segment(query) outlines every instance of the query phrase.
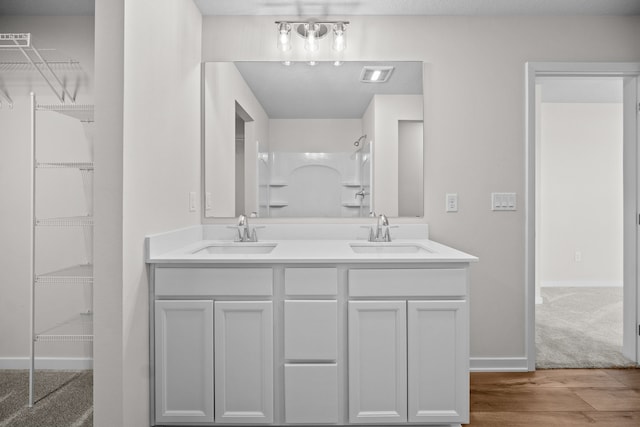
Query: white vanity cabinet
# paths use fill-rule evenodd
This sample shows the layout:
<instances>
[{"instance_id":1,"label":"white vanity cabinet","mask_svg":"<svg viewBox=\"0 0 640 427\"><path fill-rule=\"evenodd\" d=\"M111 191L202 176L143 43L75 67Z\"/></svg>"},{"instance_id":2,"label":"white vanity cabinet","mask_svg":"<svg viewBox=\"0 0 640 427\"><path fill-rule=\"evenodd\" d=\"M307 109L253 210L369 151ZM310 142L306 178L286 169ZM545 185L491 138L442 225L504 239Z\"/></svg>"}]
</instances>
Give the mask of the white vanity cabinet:
<instances>
[{"instance_id":1,"label":"white vanity cabinet","mask_svg":"<svg viewBox=\"0 0 640 427\"><path fill-rule=\"evenodd\" d=\"M153 369L152 408L152 425L272 424L274 401L273 360L273 332L272 269L208 268L169 267L155 268L152 290L154 297L152 363Z\"/></svg>"},{"instance_id":2,"label":"white vanity cabinet","mask_svg":"<svg viewBox=\"0 0 640 427\"><path fill-rule=\"evenodd\" d=\"M457 423L468 422L469 412L468 310L466 296L466 269L354 269L349 273L348 331L349 387L349 422L366 424L411 422L424 423Z\"/></svg>"},{"instance_id":3,"label":"white vanity cabinet","mask_svg":"<svg viewBox=\"0 0 640 427\"><path fill-rule=\"evenodd\" d=\"M210 426L239 424L304 425L404 425L458 426L469 421L469 386L468 263L299 263L247 263L226 264L219 263L182 265L167 263L152 266L150 291L152 300L151 426L188 425Z\"/></svg>"}]
</instances>

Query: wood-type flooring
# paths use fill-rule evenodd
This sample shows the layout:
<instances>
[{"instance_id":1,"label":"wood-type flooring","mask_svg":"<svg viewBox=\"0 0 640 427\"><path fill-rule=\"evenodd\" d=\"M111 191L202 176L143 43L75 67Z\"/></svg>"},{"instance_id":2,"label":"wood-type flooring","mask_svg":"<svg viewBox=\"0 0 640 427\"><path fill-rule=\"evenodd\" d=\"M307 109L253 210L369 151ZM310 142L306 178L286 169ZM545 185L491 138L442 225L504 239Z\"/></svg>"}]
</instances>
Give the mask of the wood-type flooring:
<instances>
[{"instance_id":1,"label":"wood-type flooring","mask_svg":"<svg viewBox=\"0 0 640 427\"><path fill-rule=\"evenodd\" d=\"M640 369L559 369L517 373L472 373L470 402L471 416L469 427L545 427L562 426L617 427L640 427Z\"/></svg>"}]
</instances>

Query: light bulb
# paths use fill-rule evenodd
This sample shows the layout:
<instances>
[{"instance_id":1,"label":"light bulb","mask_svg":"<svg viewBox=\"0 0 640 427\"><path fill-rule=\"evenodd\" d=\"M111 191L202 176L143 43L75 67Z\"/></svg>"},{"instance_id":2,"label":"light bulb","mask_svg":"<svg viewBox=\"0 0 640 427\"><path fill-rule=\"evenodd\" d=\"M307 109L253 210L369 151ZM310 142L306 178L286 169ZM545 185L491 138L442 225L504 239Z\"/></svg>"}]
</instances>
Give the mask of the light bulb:
<instances>
[{"instance_id":1,"label":"light bulb","mask_svg":"<svg viewBox=\"0 0 640 427\"><path fill-rule=\"evenodd\" d=\"M345 31L346 29L344 23L336 23L333 28L333 50L340 52L346 49L346 35Z\"/></svg>"},{"instance_id":2,"label":"light bulb","mask_svg":"<svg viewBox=\"0 0 640 427\"><path fill-rule=\"evenodd\" d=\"M317 36L318 35L319 25L315 23L304 24L306 33L305 45L305 49L312 52L317 51L319 47Z\"/></svg>"},{"instance_id":3,"label":"light bulb","mask_svg":"<svg viewBox=\"0 0 640 427\"><path fill-rule=\"evenodd\" d=\"M291 45L291 25L284 22L278 23L278 36L277 45L278 49L284 52L290 50L292 46Z\"/></svg>"}]
</instances>

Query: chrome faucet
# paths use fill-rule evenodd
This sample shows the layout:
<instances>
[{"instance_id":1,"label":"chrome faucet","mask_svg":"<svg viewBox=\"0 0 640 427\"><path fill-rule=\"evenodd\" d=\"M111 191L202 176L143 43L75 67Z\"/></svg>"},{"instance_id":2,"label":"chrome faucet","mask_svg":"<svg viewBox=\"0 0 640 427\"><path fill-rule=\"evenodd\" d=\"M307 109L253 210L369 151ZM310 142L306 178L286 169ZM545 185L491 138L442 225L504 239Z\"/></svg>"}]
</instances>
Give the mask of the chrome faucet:
<instances>
[{"instance_id":1,"label":"chrome faucet","mask_svg":"<svg viewBox=\"0 0 640 427\"><path fill-rule=\"evenodd\" d=\"M250 227L248 217L244 214L239 214L236 227L238 233L238 237L236 241L241 242L257 242L257 236L255 226L252 230Z\"/></svg>"},{"instance_id":2,"label":"chrome faucet","mask_svg":"<svg viewBox=\"0 0 640 427\"><path fill-rule=\"evenodd\" d=\"M389 229L390 228L388 219L385 214L381 214L377 216L377 222L375 230L371 226L369 237L369 241L374 242L391 242L391 238L390 234ZM375 213L373 216L375 217Z\"/></svg>"}]
</instances>

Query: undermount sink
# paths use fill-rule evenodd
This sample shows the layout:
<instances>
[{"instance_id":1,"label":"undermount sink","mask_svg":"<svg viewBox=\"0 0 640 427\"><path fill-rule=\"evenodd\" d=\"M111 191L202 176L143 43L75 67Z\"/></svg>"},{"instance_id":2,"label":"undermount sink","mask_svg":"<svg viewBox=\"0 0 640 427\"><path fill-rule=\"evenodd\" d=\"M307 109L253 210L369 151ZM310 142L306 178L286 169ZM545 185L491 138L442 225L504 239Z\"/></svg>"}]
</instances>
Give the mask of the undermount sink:
<instances>
[{"instance_id":1,"label":"undermount sink","mask_svg":"<svg viewBox=\"0 0 640 427\"><path fill-rule=\"evenodd\" d=\"M210 244L192 253L195 254L269 254L277 245L277 243L265 243L243 242L231 242L227 243L220 243Z\"/></svg>"},{"instance_id":2,"label":"undermount sink","mask_svg":"<svg viewBox=\"0 0 640 427\"><path fill-rule=\"evenodd\" d=\"M350 244L351 250L356 253L361 254L409 254L432 253L432 251L423 246L411 243L391 243L382 242L378 243L354 243Z\"/></svg>"}]
</instances>

